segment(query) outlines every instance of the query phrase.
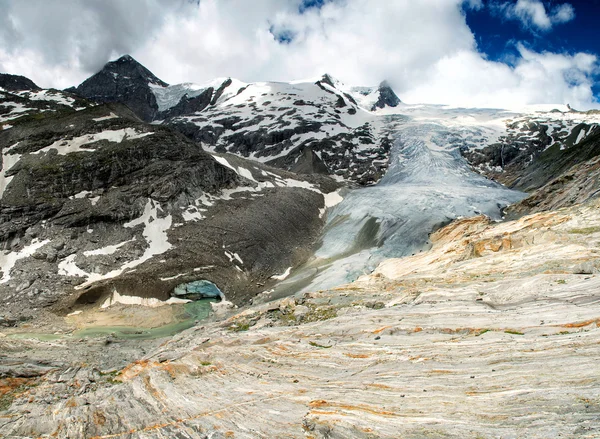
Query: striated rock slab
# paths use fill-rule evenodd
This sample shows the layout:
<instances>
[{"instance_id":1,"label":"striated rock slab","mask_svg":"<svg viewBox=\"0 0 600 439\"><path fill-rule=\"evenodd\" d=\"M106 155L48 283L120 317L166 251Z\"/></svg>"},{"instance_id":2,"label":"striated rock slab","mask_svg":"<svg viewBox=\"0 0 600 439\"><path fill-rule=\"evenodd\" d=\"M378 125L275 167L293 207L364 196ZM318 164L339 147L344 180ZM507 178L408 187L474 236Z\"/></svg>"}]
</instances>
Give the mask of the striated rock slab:
<instances>
[{"instance_id":1,"label":"striated rock slab","mask_svg":"<svg viewBox=\"0 0 600 439\"><path fill-rule=\"evenodd\" d=\"M348 285L247 308L227 320L189 329L115 373L94 373L92 365L48 373L39 384L15 396L9 408L0 414L0 434L8 437L185 438L497 438L592 438L600 436L600 382L595 367L600 350L600 277L596 274L578 274L582 262L596 268L600 265L600 204L594 202L558 211L536 214L511 222L496 224L483 217L455 221L432 235L432 250L410 257L385 261L374 273Z\"/></svg>"}]
</instances>

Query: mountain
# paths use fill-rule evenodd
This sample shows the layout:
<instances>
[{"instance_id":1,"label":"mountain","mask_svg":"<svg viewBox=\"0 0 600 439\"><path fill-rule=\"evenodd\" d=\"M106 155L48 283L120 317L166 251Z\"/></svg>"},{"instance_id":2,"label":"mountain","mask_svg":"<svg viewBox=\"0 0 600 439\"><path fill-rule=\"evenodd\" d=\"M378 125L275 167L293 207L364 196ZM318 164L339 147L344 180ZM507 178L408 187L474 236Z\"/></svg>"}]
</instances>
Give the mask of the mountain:
<instances>
[{"instance_id":1,"label":"mountain","mask_svg":"<svg viewBox=\"0 0 600 439\"><path fill-rule=\"evenodd\" d=\"M168 85L127 55L111 63L76 89L65 91L39 89L27 78L6 78L0 100L0 437L226 438L231 437L351 438L494 437L596 437L599 384L595 367L600 339L600 257L597 250L600 234L600 114L559 106L513 110L403 104L386 82L374 87L348 86L328 74L307 81L245 83L228 77L201 84Z\"/></svg>"},{"instance_id":2,"label":"mountain","mask_svg":"<svg viewBox=\"0 0 600 439\"><path fill-rule=\"evenodd\" d=\"M221 88L222 92L211 99L210 104L201 111L181 115L167 119L163 123L172 126L210 150L231 153L260 162L292 171L326 172L363 185L374 184L384 175L391 145L390 139L381 132L383 127L376 115L362 108L351 94L336 86L328 74L314 82L244 84L234 80L224 82Z\"/></svg>"},{"instance_id":3,"label":"mountain","mask_svg":"<svg viewBox=\"0 0 600 439\"><path fill-rule=\"evenodd\" d=\"M74 109L62 103L45 112L37 112L14 119L0 134L2 169L0 176L0 242L4 250L1 257L0 302L5 321L36 316L48 309L65 310L75 303L95 303L114 293L165 301L169 299L175 287L199 276L217 283L231 301L243 303L274 281L270 277L303 260L315 239L323 222L324 194L335 190L340 184L317 177L301 177L231 156L212 155L168 126L146 124L123 104L104 104ZM49 91L4 96L22 103L22 115L35 106L39 96L50 97Z\"/></svg>"},{"instance_id":4,"label":"mountain","mask_svg":"<svg viewBox=\"0 0 600 439\"><path fill-rule=\"evenodd\" d=\"M247 84L231 78L219 78L202 85L187 84L167 85L131 57L127 55L105 65L103 69L77 87L69 90L91 100L102 102L119 102L126 105L143 120L172 126L211 151L232 153L291 171L329 173L364 185L376 183L384 175L391 144L388 138L379 132L380 127L372 113L377 109L397 107L401 102L386 82L375 88L349 88L327 74L315 81L300 83L265 83Z\"/></svg>"}]
</instances>

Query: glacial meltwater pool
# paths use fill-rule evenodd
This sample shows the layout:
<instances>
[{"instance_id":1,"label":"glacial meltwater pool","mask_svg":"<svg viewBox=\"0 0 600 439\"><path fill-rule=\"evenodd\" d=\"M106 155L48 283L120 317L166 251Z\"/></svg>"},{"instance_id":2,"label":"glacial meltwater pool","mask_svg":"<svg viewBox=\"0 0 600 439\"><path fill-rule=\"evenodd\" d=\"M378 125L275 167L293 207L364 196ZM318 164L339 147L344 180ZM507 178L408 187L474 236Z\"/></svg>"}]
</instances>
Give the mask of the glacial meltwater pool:
<instances>
[{"instance_id":1,"label":"glacial meltwater pool","mask_svg":"<svg viewBox=\"0 0 600 439\"><path fill-rule=\"evenodd\" d=\"M7 336L14 339L34 339L42 341L55 341L68 338L96 338L109 336L120 339L133 340L148 340L166 337L170 337L189 328L193 327L196 322L207 318L211 311L211 304L219 300L210 298L190 302L183 305L184 312L180 321L175 322L165 325L154 327L109 326L92 326L74 331L66 334L55 334L28 332L22 332L11 334Z\"/></svg>"}]
</instances>

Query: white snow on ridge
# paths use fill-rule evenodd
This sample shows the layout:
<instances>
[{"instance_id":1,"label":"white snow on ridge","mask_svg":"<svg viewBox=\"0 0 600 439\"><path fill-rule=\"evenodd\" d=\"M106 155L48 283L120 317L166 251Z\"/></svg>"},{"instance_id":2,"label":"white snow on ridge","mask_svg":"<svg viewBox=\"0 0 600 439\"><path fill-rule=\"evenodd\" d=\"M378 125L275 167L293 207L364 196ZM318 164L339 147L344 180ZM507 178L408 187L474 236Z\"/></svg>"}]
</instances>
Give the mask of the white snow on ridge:
<instances>
[{"instance_id":1,"label":"white snow on ridge","mask_svg":"<svg viewBox=\"0 0 600 439\"><path fill-rule=\"evenodd\" d=\"M227 167L234 171L234 172L238 173L236 169L231 165L229 163L224 157L216 156L218 155L213 155L213 157L216 161L222 165Z\"/></svg>"},{"instance_id":2,"label":"white snow on ridge","mask_svg":"<svg viewBox=\"0 0 600 439\"><path fill-rule=\"evenodd\" d=\"M125 128L118 130L109 130L94 134L89 134L81 136L68 140L62 139L57 141L52 144L37 151L31 154L38 154L47 152L52 149L56 149L59 155L65 155L76 152L88 152L92 151L81 147L103 140L107 140L110 142L120 143L124 140L130 140L142 138L154 134L153 132L142 133L132 128Z\"/></svg>"},{"instance_id":3,"label":"white snow on ridge","mask_svg":"<svg viewBox=\"0 0 600 439\"><path fill-rule=\"evenodd\" d=\"M29 91L24 91L16 92L14 93L24 98L29 99L35 101L52 101L62 105L71 106L76 100L66 95L59 91L55 90L42 90L37 92Z\"/></svg>"},{"instance_id":4,"label":"white snow on ridge","mask_svg":"<svg viewBox=\"0 0 600 439\"><path fill-rule=\"evenodd\" d=\"M28 111L33 111L36 109L29 108L22 104L13 102L1 102L0 106L13 108L10 112L6 114L0 115L0 123L6 122L11 120L16 119L22 116Z\"/></svg>"},{"instance_id":5,"label":"white snow on ridge","mask_svg":"<svg viewBox=\"0 0 600 439\"><path fill-rule=\"evenodd\" d=\"M240 176L247 179L252 181L257 182L249 169L242 167L234 167L223 157L218 156L213 154L213 158L219 163L229 168L235 172Z\"/></svg>"},{"instance_id":6,"label":"white snow on ridge","mask_svg":"<svg viewBox=\"0 0 600 439\"><path fill-rule=\"evenodd\" d=\"M112 112L107 116L92 119L93 121L98 122L118 118L120 117Z\"/></svg>"}]
</instances>

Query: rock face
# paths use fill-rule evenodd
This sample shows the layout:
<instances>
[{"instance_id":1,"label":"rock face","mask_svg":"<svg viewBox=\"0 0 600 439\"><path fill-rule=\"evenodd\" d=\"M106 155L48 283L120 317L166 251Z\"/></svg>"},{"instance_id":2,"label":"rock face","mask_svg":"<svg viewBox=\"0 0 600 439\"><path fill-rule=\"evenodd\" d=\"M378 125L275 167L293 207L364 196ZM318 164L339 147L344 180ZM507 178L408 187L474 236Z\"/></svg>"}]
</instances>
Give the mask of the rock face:
<instances>
[{"instance_id":1,"label":"rock face","mask_svg":"<svg viewBox=\"0 0 600 439\"><path fill-rule=\"evenodd\" d=\"M386 107L397 107L401 102L401 101L392 89L388 82L384 81L379 85L378 89L379 97L371 109L371 111L376 111L377 108L382 109Z\"/></svg>"},{"instance_id":2,"label":"rock face","mask_svg":"<svg viewBox=\"0 0 600 439\"><path fill-rule=\"evenodd\" d=\"M492 136L483 144L466 143L462 149L463 154L478 171L511 187L526 191L532 191L541 187L573 166L588 160L599 154L598 141L600 117L595 111L585 113L573 111L563 112L556 110L550 112L516 115L505 120L505 130Z\"/></svg>"},{"instance_id":3,"label":"rock face","mask_svg":"<svg viewBox=\"0 0 600 439\"><path fill-rule=\"evenodd\" d=\"M166 87L167 85L129 55L125 55L117 60L107 63L101 71L89 78L77 87L69 90L88 99L99 102L118 102L126 105L143 120L148 122L154 120L158 112L158 106L154 95L150 89L154 86Z\"/></svg>"},{"instance_id":4,"label":"rock face","mask_svg":"<svg viewBox=\"0 0 600 439\"><path fill-rule=\"evenodd\" d=\"M600 157L596 156L592 159L570 167L542 187L534 191L530 196L518 203L510 206L506 211L507 218L515 218L528 213L557 209L583 203L598 196L600 192ZM590 148L589 153L593 152L594 148Z\"/></svg>"},{"instance_id":5,"label":"rock face","mask_svg":"<svg viewBox=\"0 0 600 439\"><path fill-rule=\"evenodd\" d=\"M37 86L34 82L27 78L23 76L0 73L0 88L10 92L17 91L39 91L42 89Z\"/></svg>"}]
</instances>

